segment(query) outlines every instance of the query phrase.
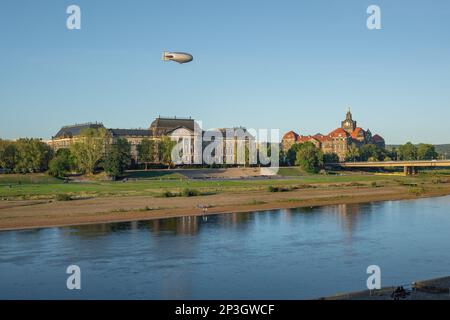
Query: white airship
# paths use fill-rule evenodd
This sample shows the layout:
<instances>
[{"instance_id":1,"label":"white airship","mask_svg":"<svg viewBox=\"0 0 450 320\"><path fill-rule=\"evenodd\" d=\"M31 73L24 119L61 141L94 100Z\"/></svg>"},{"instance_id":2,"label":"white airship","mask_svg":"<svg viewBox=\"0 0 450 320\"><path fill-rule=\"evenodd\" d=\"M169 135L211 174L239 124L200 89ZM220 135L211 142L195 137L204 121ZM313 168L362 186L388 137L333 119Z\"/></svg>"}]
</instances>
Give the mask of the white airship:
<instances>
[{"instance_id":1,"label":"white airship","mask_svg":"<svg viewBox=\"0 0 450 320\"><path fill-rule=\"evenodd\" d=\"M162 57L162 59L163 61L167 61L171 60L177 62L181 64L190 62L193 60L193 56L191 54L182 52L163 52Z\"/></svg>"}]
</instances>

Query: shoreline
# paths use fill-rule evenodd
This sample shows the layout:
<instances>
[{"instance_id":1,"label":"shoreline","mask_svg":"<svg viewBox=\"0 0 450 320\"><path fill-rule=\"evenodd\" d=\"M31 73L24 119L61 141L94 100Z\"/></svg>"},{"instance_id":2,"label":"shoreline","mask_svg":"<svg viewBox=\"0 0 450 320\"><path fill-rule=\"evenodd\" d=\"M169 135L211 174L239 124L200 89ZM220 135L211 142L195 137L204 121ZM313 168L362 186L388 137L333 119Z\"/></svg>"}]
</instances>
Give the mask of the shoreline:
<instances>
[{"instance_id":1,"label":"shoreline","mask_svg":"<svg viewBox=\"0 0 450 320\"><path fill-rule=\"evenodd\" d=\"M397 300L450 300L450 277L442 277L440 278L436 278L425 280L415 281L406 285L401 285L404 287L406 294ZM380 289L370 290L366 289L366 290L344 293L340 293L333 296L321 297L316 300L394 300L391 295L398 286L387 286Z\"/></svg>"},{"instance_id":2,"label":"shoreline","mask_svg":"<svg viewBox=\"0 0 450 320\"><path fill-rule=\"evenodd\" d=\"M163 199L150 199L146 197L126 197L100 198L85 200L76 200L65 202L40 202L14 201L9 205L0 206L0 231L12 231L47 228L76 226L96 224L143 221L191 216L198 216L259 211L264 211L310 207L390 201L411 200L426 198L446 196L450 195L450 186L445 186L438 188L432 188L422 194L413 194L403 187L383 187L379 188L359 187L352 187L333 190L329 189L319 190L305 190L275 194L266 192L226 194L185 198ZM96 206L103 207L118 205L127 201L132 204L142 203L151 200L173 206L152 208L145 210L129 209L101 212L93 212ZM224 197L228 197L227 201L211 207L205 212L194 205L200 200L223 200ZM4 217L3 213L8 211L13 213L20 212L15 216ZM236 199L236 203L230 202L229 198Z\"/></svg>"}]
</instances>

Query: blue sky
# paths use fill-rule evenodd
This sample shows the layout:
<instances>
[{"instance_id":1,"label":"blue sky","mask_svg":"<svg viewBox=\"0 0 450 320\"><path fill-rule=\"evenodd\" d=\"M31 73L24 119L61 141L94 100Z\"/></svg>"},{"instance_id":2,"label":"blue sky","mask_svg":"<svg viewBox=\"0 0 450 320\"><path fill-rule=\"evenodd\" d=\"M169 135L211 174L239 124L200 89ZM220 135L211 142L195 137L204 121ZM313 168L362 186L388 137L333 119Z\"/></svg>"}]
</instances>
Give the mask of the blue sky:
<instances>
[{"instance_id":1,"label":"blue sky","mask_svg":"<svg viewBox=\"0 0 450 320\"><path fill-rule=\"evenodd\" d=\"M133 128L148 127L153 119L159 115L191 116L203 122L203 128L241 126L253 128L279 128L282 133L292 129L303 134L326 133L339 126L349 105L361 126L384 136L388 143L419 142L450 143L450 2L446 0L422 1L404 0L386 1L344 0L340 1L322 0L226 0L161 1L45 0L39 1L3 0L0 5L0 138L35 137L49 138L63 125L101 120L107 127ZM194 62L183 65L161 62L162 50L191 52L194 56ZM82 29L71 31L66 28L66 7L71 4L80 5L82 14ZM371 31L366 28L367 8L371 4L380 5L382 14L382 30Z\"/></svg>"}]
</instances>

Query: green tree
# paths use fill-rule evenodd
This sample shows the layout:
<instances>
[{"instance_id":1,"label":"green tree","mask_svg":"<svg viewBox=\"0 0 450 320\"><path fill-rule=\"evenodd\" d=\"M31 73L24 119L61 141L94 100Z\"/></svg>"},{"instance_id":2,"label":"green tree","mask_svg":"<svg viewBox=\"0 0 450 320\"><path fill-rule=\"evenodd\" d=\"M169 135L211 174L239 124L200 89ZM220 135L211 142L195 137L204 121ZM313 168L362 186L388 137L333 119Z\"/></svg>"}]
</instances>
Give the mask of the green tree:
<instances>
[{"instance_id":1,"label":"green tree","mask_svg":"<svg viewBox=\"0 0 450 320\"><path fill-rule=\"evenodd\" d=\"M386 152L382 149L373 144L366 144L361 147L359 151L360 155L360 161L382 161L386 155Z\"/></svg>"},{"instance_id":2,"label":"green tree","mask_svg":"<svg viewBox=\"0 0 450 320\"><path fill-rule=\"evenodd\" d=\"M104 161L104 166L105 172L115 180L117 177L121 176L129 164L131 160L131 147L127 140L123 138L119 138L116 142L109 147Z\"/></svg>"},{"instance_id":3,"label":"green tree","mask_svg":"<svg viewBox=\"0 0 450 320\"><path fill-rule=\"evenodd\" d=\"M417 153L418 151L416 146L410 142L406 143L406 144L399 146L398 151L398 156L400 160L408 161L411 160L417 160Z\"/></svg>"},{"instance_id":4,"label":"green tree","mask_svg":"<svg viewBox=\"0 0 450 320\"><path fill-rule=\"evenodd\" d=\"M430 144L419 144L417 147L417 160L430 160L437 159L438 155L438 154L436 151L434 146Z\"/></svg>"},{"instance_id":5,"label":"green tree","mask_svg":"<svg viewBox=\"0 0 450 320\"><path fill-rule=\"evenodd\" d=\"M0 139L0 167L7 170L8 171L13 171L15 167L16 163L17 150L15 145L14 142L9 141Z\"/></svg>"},{"instance_id":6,"label":"green tree","mask_svg":"<svg viewBox=\"0 0 450 320\"><path fill-rule=\"evenodd\" d=\"M288 166L289 165L294 165L296 161L297 153L300 149L302 145L303 144L298 143L294 143L287 152L285 156L285 158Z\"/></svg>"},{"instance_id":7,"label":"green tree","mask_svg":"<svg viewBox=\"0 0 450 320\"><path fill-rule=\"evenodd\" d=\"M49 168L48 173L53 176L55 177L62 178L69 172L70 168L68 164L64 158L60 157L55 157L50 161L49 166Z\"/></svg>"},{"instance_id":8,"label":"green tree","mask_svg":"<svg viewBox=\"0 0 450 320\"><path fill-rule=\"evenodd\" d=\"M17 172L25 173L30 172L38 172L47 171L49 162L53 155L53 151L49 146L38 139L30 139L26 138L24 139L20 139L15 142L16 150L17 148L16 158L16 162L14 170Z\"/></svg>"},{"instance_id":9,"label":"green tree","mask_svg":"<svg viewBox=\"0 0 450 320\"><path fill-rule=\"evenodd\" d=\"M160 162L166 165L170 168L173 162L172 161L172 151L175 146L176 146L176 142L171 140L169 137L163 137L158 143L157 147L158 153L158 157Z\"/></svg>"},{"instance_id":10,"label":"green tree","mask_svg":"<svg viewBox=\"0 0 450 320\"><path fill-rule=\"evenodd\" d=\"M103 159L110 142L111 137L109 132L104 128L89 128L81 131L80 136L76 142L71 145L70 150L76 160L76 164L79 171L83 173L93 174L97 166Z\"/></svg>"},{"instance_id":11,"label":"green tree","mask_svg":"<svg viewBox=\"0 0 450 320\"><path fill-rule=\"evenodd\" d=\"M363 145L359 150L360 157L359 158L360 161L368 161L369 158L377 158L375 157L376 151L376 146L372 144L365 144L367 145Z\"/></svg>"},{"instance_id":12,"label":"green tree","mask_svg":"<svg viewBox=\"0 0 450 320\"><path fill-rule=\"evenodd\" d=\"M285 166L289 165L287 157L287 152L284 151L281 147L280 145L279 152L280 165Z\"/></svg>"},{"instance_id":13,"label":"green tree","mask_svg":"<svg viewBox=\"0 0 450 320\"><path fill-rule=\"evenodd\" d=\"M390 150L385 152L387 153L385 160L386 161L394 161L398 160L399 156L398 155L398 151L395 147Z\"/></svg>"},{"instance_id":14,"label":"green tree","mask_svg":"<svg viewBox=\"0 0 450 320\"><path fill-rule=\"evenodd\" d=\"M352 144L347 151L346 155L345 156L345 161L352 162L361 160L360 159L360 154L359 150L356 146Z\"/></svg>"},{"instance_id":15,"label":"green tree","mask_svg":"<svg viewBox=\"0 0 450 320\"><path fill-rule=\"evenodd\" d=\"M69 148L61 148L57 150L55 157L59 157L65 160L69 166L70 170L74 170L76 167L76 160L74 156L71 152Z\"/></svg>"},{"instance_id":16,"label":"green tree","mask_svg":"<svg viewBox=\"0 0 450 320\"><path fill-rule=\"evenodd\" d=\"M138 155L139 157L139 161L145 163L145 170L147 170L148 163L156 162L155 161L155 144L153 140L145 139L143 139L139 145L137 147Z\"/></svg>"},{"instance_id":17,"label":"green tree","mask_svg":"<svg viewBox=\"0 0 450 320\"><path fill-rule=\"evenodd\" d=\"M335 153L325 153L323 156L323 162L326 163L339 163L340 160L339 159L338 155Z\"/></svg>"},{"instance_id":18,"label":"green tree","mask_svg":"<svg viewBox=\"0 0 450 320\"><path fill-rule=\"evenodd\" d=\"M297 151L295 164L299 166L304 170L309 173L317 173L323 165L323 154L314 144L310 142L305 143L301 144L299 150Z\"/></svg>"},{"instance_id":19,"label":"green tree","mask_svg":"<svg viewBox=\"0 0 450 320\"><path fill-rule=\"evenodd\" d=\"M74 158L69 149L65 148L60 148L56 153L55 157L50 161L49 165L49 169L48 173L54 177L63 178L75 168L75 163Z\"/></svg>"}]
</instances>

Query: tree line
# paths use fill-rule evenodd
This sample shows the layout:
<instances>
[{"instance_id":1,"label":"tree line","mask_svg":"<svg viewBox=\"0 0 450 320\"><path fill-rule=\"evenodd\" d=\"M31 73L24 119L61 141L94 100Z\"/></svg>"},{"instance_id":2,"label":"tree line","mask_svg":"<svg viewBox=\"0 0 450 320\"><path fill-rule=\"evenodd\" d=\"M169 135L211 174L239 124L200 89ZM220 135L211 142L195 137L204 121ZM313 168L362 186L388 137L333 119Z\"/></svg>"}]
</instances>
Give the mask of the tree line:
<instances>
[{"instance_id":1,"label":"tree line","mask_svg":"<svg viewBox=\"0 0 450 320\"><path fill-rule=\"evenodd\" d=\"M436 151L434 146L430 144L421 144L415 145L410 142L390 150L381 148L373 144L368 144L364 145L359 148L355 145L350 146L345 156L345 161L352 162L360 161L364 162L369 161L397 161L420 160L432 160L436 159L440 156ZM317 147L311 142L293 144L286 153L282 154L281 158L284 165L294 165L299 166L308 173L317 173L328 163L336 163L340 161L338 155L334 153L323 153L321 149Z\"/></svg>"},{"instance_id":2,"label":"tree line","mask_svg":"<svg viewBox=\"0 0 450 320\"><path fill-rule=\"evenodd\" d=\"M433 160L438 158L439 154L437 153L434 145L422 143L415 145L410 142L388 150L387 149L380 148L372 144L364 145L359 149L354 146L351 146L346 155L346 161L398 161L421 160Z\"/></svg>"},{"instance_id":3,"label":"tree line","mask_svg":"<svg viewBox=\"0 0 450 320\"><path fill-rule=\"evenodd\" d=\"M55 153L50 146L38 139L19 139L15 141L0 140L0 166L5 172L16 173L48 172L52 176L63 178L69 174L92 174L103 171L115 180L131 165L131 145L125 138L119 138L112 143L110 132L104 128L88 128L81 131L77 140L68 147L59 149ZM145 139L136 147L139 154L139 161L146 164L158 161L163 164L171 166L171 151L175 143L167 137L157 141Z\"/></svg>"},{"instance_id":4,"label":"tree line","mask_svg":"<svg viewBox=\"0 0 450 320\"><path fill-rule=\"evenodd\" d=\"M51 176L62 178L72 173L77 174L92 174L96 172L103 171L114 179L122 175L125 170L131 166L131 145L125 138L117 138L113 144L110 132L104 128L88 128L81 131L79 137L67 148L62 148L55 152L50 146L38 139L31 139L25 138L14 141L0 140L0 168L5 172L17 173L40 172L48 171ZM366 144L359 148L355 145L350 146L345 157L345 161L386 161L409 160L434 160L439 156L432 144L421 144L415 145L409 142L403 145L388 150L372 144ZM302 167L306 172L317 173L328 163L337 163L340 159L336 153L324 153L311 142L295 144L286 152L280 152L280 165L296 165ZM160 140L143 139L137 147L138 161L145 164L146 169L150 163L158 162L168 166L172 165L171 152L176 143L165 136ZM248 161L248 150L246 150L246 164ZM271 149L269 144L268 149L270 155Z\"/></svg>"},{"instance_id":5,"label":"tree line","mask_svg":"<svg viewBox=\"0 0 450 320\"><path fill-rule=\"evenodd\" d=\"M301 167L305 171L309 173L317 173L323 168L325 163L334 163L339 162L339 157L334 153L328 153L324 154L321 149L317 147L311 142L306 142L304 143L299 143L293 144L287 152L281 151L280 159L281 164L287 166L293 166L293 165Z\"/></svg>"}]
</instances>

